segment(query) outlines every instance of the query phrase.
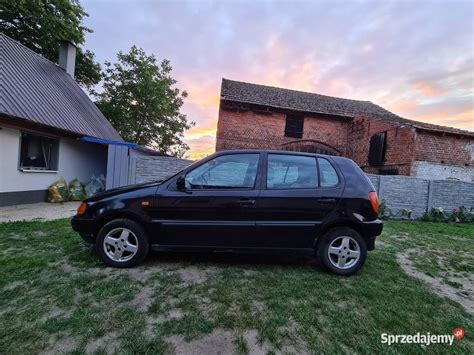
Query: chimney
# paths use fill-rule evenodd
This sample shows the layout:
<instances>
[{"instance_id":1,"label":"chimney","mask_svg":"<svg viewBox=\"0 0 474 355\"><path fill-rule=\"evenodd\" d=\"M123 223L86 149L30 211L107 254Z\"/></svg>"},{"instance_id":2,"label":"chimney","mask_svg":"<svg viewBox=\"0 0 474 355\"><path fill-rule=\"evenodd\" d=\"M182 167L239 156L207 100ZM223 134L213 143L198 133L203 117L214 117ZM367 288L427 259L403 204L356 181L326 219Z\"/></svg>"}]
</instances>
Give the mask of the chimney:
<instances>
[{"instance_id":1,"label":"chimney","mask_svg":"<svg viewBox=\"0 0 474 355\"><path fill-rule=\"evenodd\" d=\"M59 58L59 66L65 70L70 76L74 78L75 67L76 53L76 46L68 41L60 41Z\"/></svg>"}]
</instances>

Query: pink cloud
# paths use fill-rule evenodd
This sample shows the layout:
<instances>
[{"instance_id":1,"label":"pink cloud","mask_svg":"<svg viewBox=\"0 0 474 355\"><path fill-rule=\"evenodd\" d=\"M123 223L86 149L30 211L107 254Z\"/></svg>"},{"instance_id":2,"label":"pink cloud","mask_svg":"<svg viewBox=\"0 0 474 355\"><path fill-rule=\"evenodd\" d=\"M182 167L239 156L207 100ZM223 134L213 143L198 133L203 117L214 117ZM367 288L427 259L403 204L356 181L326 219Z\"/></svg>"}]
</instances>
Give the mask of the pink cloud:
<instances>
[{"instance_id":1,"label":"pink cloud","mask_svg":"<svg viewBox=\"0 0 474 355\"><path fill-rule=\"evenodd\" d=\"M267 2L246 0L230 2L195 1L143 2L135 3L85 0L81 3L89 14L86 25L95 31L87 36L86 48L94 50L99 61L112 60L118 50L127 50L134 43L160 58L170 58L180 88L189 92L182 111L197 125L184 136L191 148L191 154L196 156L214 151L214 133L216 128L221 79L226 78L283 87L348 98L372 101L404 117L463 128L472 129L474 90L474 45L472 41L472 26L474 11L469 1L433 2L379 2L295 2L287 1Z\"/></svg>"}]
</instances>

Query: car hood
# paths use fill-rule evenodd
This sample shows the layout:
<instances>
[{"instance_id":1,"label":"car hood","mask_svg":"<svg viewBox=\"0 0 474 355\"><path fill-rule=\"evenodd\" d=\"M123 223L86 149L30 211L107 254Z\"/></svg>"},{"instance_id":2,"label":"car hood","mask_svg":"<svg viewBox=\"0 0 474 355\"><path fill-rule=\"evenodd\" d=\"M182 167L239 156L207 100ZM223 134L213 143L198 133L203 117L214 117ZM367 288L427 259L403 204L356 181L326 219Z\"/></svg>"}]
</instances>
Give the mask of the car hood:
<instances>
[{"instance_id":1,"label":"car hood","mask_svg":"<svg viewBox=\"0 0 474 355\"><path fill-rule=\"evenodd\" d=\"M113 197L121 194L135 191L152 187L156 187L162 183L160 182L147 182L149 183L136 184L110 189L92 196L83 202L95 202L107 198Z\"/></svg>"}]
</instances>

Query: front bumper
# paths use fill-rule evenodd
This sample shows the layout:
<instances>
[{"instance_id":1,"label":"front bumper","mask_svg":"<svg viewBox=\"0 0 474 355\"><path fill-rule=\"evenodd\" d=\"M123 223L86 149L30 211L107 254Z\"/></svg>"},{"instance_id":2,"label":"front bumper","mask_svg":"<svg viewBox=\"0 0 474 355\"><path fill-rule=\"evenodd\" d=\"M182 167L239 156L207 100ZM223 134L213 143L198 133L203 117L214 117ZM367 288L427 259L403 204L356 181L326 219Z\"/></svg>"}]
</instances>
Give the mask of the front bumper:
<instances>
[{"instance_id":1,"label":"front bumper","mask_svg":"<svg viewBox=\"0 0 474 355\"><path fill-rule=\"evenodd\" d=\"M85 218L76 216L71 218L71 225L73 230L79 233L82 238L86 244L90 245L95 244L96 234L97 229L96 227L96 223L94 219Z\"/></svg>"},{"instance_id":2,"label":"front bumper","mask_svg":"<svg viewBox=\"0 0 474 355\"><path fill-rule=\"evenodd\" d=\"M374 249L375 247L375 241L376 237L382 233L383 227L383 222L379 219L377 219L373 221L368 221L362 222L362 232L367 241L367 249L370 251Z\"/></svg>"}]
</instances>

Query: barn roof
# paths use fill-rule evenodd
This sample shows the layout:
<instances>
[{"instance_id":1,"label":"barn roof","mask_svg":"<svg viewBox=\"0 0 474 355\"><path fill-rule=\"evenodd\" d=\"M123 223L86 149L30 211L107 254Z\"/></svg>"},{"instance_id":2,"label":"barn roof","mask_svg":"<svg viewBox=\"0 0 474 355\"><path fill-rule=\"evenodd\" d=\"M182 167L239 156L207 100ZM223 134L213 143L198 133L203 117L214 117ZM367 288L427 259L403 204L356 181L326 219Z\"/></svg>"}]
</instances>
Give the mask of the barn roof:
<instances>
[{"instance_id":1,"label":"barn roof","mask_svg":"<svg viewBox=\"0 0 474 355\"><path fill-rule=\"evenodd\" d=\"M50 127L79 136L88 136L112 140L122 140L119 134L91 100L70 75L65 72L62 68L21 44L0 33L0 113L4 117Z\"/></svg>"},{"instance_id":2,"label":"barn roof","mask_svg":"<svg viewBox=\"0 0 474 355\"><path fill-rule=\"evenodd\" d=\"M352 118L359 115L369 118L385 120L408 125L421 129L474 136L474 132L467 131L455 128L430 124L407 119L399 116L369 101L354 100L317 94L306 92L274 87L231 80L223 78L221 89L221 99L248 104L267 106L275 108L305 112L332 115Z\"/></svg>"}]
</instances>

